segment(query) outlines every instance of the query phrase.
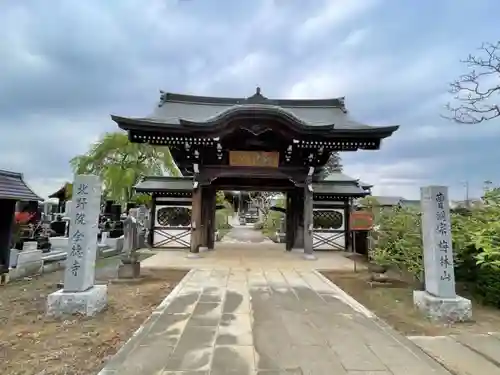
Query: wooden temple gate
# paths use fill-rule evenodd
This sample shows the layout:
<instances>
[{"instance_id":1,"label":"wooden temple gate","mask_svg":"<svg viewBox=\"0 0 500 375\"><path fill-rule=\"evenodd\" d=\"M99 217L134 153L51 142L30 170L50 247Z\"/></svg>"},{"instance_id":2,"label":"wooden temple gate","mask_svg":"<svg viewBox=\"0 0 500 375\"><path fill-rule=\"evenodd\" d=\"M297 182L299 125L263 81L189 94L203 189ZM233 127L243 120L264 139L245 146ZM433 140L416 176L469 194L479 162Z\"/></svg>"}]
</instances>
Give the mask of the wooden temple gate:
<instances>
[{"instance_id":1,"label":"wooden temple gate","mask_svg":"<svg viewBox=\"0 0 500 375\"><path fill-rule=\"evenodd\" d=\"M111 116L120 127L128 132L130 141L169 147L172 156L184 177L147 177L136 188L137 192L152 193L154 207L149 241L154 246L189 246L191 253L198 253L201 247L214 249L215 233L216 190L273 191L286 193L286 249L303 248L305 258L311 259L315 249L345 249L349 241L349 208L353 198L369 194L358 181L336 172L326 177L323 168L334 151L378 150L382 139L391 135L398 127L373 127L355 122L348 117L343 98L312 100L267 99L257 90L256 94L248 98L221 98L161 93L160 102L151 118L132 118Z\"/></svg>"}]
</instances>

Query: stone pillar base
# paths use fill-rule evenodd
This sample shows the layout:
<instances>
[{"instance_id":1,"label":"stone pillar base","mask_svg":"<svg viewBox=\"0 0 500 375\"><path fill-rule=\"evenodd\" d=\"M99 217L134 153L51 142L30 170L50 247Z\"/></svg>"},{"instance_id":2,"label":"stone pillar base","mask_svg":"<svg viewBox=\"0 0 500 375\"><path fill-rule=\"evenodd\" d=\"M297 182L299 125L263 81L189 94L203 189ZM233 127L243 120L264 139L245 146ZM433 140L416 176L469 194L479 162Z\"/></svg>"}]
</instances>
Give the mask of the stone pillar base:
<instances>
[{"instance_id":1,"label":"stone pillar base","mask_svg":"<svg viewBox=\"0 0 500 375\"><path fill-rule=\"evenodd\" d=\"M0 276L0 285L6 285L8 284L10 280L10 276L8 272L4 273L1 273Z\"/></svg>"},{"instance_id":2,"label":"stone pillar base","mask_svg":"<svg viewBox=\"0 0 500 375\"><path fill-rule=\"evenodd\" d=\"M118 278L121 279L134 279L140 277L140 262L134 262L132 263L123 263L119 265L118 270Z\"/></svg>"},{"instance_id":3,"label":"stone pillar base","mask_svg":"<svg viewBox=\"0 0 500 375\"><path fill-rule=\"evenodd\" d=\"M314 254L304 253L303 258L306 260L317 260L317 258Z\"/></svg>"},{"instance_id":4,"label":"stone pillar base","mask_svg":"<svg viewBox=\"0 0 500 375\"><path fill-rule=\"evenodd\" d=\"M50 294L47 298L47 316L59 317L65 315L80 314L87 316L93 316L104 309L107 305L107 285L95 285L91 288L82 292L66 292L62 289Z\"/></svg>"},{"instance_id":5,"label":"stone pillar base","mask_svg":"<svg viewBox=\"0 0 500 375\"><path fill-rule=\"evenodd\" d=\"M188 253L186 257L186 258L191 259L196 259L201 258L201 255L199 253L189 252Z\"/></svg>"},{"instance_id":6,"label":"stone pillar base","mask_svg":"<svg viewBox=\"0 0 500 375\"><path fill-rule=\"evenodd\" d=\"M443 298L434 296L425 291L414 291L413 294L414 305L428 317L432 320L445 322L449 323L470 321L472 318L472 308L471 301L460 296L456 296L455 298Z\"/></svg>"}]
</instances>

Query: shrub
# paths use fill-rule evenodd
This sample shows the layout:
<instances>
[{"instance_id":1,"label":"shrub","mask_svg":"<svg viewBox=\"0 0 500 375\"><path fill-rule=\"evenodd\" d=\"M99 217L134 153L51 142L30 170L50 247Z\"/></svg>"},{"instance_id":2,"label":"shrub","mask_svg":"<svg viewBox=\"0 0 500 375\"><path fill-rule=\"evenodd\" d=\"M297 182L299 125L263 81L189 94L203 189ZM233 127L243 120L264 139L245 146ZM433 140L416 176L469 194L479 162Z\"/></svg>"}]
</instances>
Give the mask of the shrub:
<instances>
[{"instance_id":1,"label":"shrub","mask_svg":"<svg viewBox=\"0 0 500 375\"><path fill-rule=\"evenodd\" d=\"M474 291L481 297L483 303L491 305L500 308L500 273L497 267L490 266L483 266L477 274L476 286Z\"/></svg>"},{"instance_id":2,"label":"shrub","mask_svg":"<svg viewBox=\"0 0 500 375\"><path fill-rule=\"evenodd\" d=\"M232 212L231 210L227 209L221 209L216 211L215 218L216 224L215 226L217 230L224 229L231 229L232 227L229 223L229 217L231 216Z\"/></svg>"},{"instance_id":3,"label":"shrub","mask_svg":"<svg viewBox=\"0 0 500 375\"><path fill-rule=\"evenodd\" d=\"M421 232L421 217L416 209L409 207L395 207L391 209L383 209L376 215L374 215L374 230L372 234L374 242L374 247L370 250L369 255L370 259L375 263L384 266L395 266L400 269L407 271L414 276L417 280L422 281L423 277L422 245Z\"/></svg>"}]
</instances>

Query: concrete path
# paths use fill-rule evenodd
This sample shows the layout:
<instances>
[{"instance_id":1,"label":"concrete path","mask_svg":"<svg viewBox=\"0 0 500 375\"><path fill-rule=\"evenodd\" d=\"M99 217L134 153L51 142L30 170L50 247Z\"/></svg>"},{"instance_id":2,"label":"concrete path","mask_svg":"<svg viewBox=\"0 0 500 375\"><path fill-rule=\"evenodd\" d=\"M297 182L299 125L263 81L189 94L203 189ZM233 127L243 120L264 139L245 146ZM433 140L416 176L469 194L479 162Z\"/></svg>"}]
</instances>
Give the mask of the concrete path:
<instances>
[{"instance_id":1,"label":"concrete path","mask_svg":"<svg viewBox=\"0 0 500 375\"><path fill-rule=\"evenodd\" d=\"M452 372L457 375L500 375L500 335L495 333L489 334L472 334L469 333L460 335L431 337L409 337L428 354L434 358Z\"/></svg>"},{"instance_id":2,"label":"concrete path","mask_svg":"<svg viewBox=\"0 0 500 375\"><path fill-rule=\"evenodd\" d=\"M444 375L449 373L426 355L414 344L380 322L365 309L328 280L312 270L274 269L193 269L155 311L145 324L106 366L100 375L129 375L133 374L152 375L366 375Z\"/></svg>"}]
</instances>

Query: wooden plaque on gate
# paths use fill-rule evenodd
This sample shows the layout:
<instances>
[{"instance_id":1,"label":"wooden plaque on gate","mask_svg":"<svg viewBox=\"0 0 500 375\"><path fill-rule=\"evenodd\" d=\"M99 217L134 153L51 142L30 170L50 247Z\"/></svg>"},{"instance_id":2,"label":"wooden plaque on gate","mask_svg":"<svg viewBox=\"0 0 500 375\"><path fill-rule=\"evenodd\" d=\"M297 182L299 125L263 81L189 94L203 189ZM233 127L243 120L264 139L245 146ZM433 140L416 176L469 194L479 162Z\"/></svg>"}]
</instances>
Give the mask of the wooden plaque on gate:
<instances>
[{"instance_id":1,"label":"wooden plaque on gate","mask_svg":"<svg viewBox=\"0 0 500 375\"><path fill-rule=\"evenodd\" d=\"M230 151L229 156L229 162L230 166L247 167L264 167L277 168L279 165L279 152L248 151Z\"/></svg>"},{"instance_id":2,"label":"wooden plaque on gate","mask_svg":"<svg viewBox=\"0 0 500 375\"><path fill-rule=\"evenodd\" d=\"M372 213L365 211L355 211L350 213L350 230L359 231L367 230L371 230L373 226L373 217Z\"/></svg>"}]
</instances>

